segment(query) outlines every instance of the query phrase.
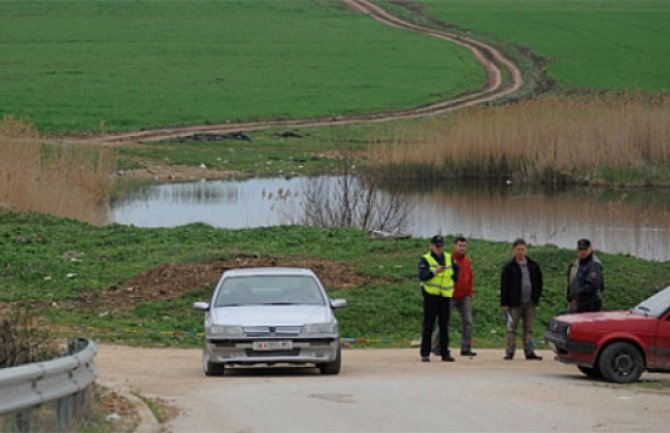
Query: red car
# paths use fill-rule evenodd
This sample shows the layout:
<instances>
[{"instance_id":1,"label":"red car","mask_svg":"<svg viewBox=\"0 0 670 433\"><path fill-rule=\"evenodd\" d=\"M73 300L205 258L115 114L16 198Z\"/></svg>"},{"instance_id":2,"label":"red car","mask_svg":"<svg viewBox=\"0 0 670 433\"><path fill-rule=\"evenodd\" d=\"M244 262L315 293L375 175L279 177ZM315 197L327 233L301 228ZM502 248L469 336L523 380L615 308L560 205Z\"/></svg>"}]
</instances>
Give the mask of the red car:
<instances>
[{"instance_id":1,"label":"red car","mask_svg":"<svg viewBox=\"0 0 670 433\"><path fill-rule=\"evenodd\" d=\"M645 370L652 372L670 372L670 288L669 286L627 311L588 313L563 315L555 317L549 323L545 339L552 350L556 353L558 361L575 364L586 376L601 378L611 382L626 383L637 381Z\"/></svg>"}]
</instances>

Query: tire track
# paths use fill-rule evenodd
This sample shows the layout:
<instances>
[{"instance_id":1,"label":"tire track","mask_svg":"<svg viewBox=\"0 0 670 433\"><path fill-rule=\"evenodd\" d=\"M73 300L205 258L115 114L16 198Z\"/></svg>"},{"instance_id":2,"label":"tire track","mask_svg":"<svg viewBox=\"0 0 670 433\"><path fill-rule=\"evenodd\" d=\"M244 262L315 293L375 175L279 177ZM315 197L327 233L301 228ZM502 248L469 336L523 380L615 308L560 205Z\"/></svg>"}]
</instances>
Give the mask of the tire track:
<instances>
[{"instance_id":1,"label":"tire track","mask_svg":"<svg viewBox=\"0 0 670 433\"><path fill-rule=\"evenodd\" d=\"M394 120L407 119L450 112L502 98L513 94L523 86L523 76L520 67L499 49L487 43L453 33L440 31L414 24L390 13L386 10L368 0L341 0L344 4L354 11L368 15L379 22L396 28L420 33L461 45L469 49L487 72L487 83L482 89L448 100L407 109L378 113L343 116L333 116L305 119L277 120L172 127L105 135L83 139L83 141L109 145L126 144L130 142L151 142L189 136L199 133L225 134L232 132L252 131L273 128L297 128L333 125L346 125L362 123L384 122ZM510 79L505 83L502 67Z\"/></svg>"}]
</instances>

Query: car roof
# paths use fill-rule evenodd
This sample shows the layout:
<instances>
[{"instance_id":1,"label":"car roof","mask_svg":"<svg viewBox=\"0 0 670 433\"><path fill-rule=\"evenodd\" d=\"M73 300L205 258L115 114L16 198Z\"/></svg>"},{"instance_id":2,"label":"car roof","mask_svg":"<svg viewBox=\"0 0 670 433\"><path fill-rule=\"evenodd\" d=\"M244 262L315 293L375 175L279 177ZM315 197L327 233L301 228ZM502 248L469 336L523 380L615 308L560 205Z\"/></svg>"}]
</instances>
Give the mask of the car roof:
<instances>
[{"instance_id":1,"label":"car roof","mask_svg":"<svg viewBox=\"0 0 670 433\"><path fill-rule=\"evenodd\" d=\"M239 276L271 275L295 275L316 276L312 270L305 268L279 267L257 267L255 268L238 268L226 270L224 274L226 277Z\"/></svg>"}]
</instances>

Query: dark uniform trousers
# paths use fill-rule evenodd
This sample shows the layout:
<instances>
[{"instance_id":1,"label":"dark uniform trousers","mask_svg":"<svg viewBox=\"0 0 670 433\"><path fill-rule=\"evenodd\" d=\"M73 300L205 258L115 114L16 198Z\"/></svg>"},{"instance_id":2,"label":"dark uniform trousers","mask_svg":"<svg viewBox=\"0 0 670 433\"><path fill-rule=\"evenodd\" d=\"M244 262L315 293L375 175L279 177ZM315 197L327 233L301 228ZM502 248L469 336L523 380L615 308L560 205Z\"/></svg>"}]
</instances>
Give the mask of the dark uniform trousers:
<instances>
[{"instance_id":1,"label":"dark uniform trousers","mask_svg":"<svg viewBox=\"0 0 670 433\"><path fill-rule=\"evenodd\" d=\"M602 300L598 297L590 297L586 298L582 298L577 300L577 306L576 313L594 312L598 312L602 310Z\"/></svg>"},{"instance_id":2,"label":"dark uniform trousers","mask_svg":"<svg viewBox=\"0 0 670 433\"><path fill-rule=\"evenodd\" d=\"M450 318L450 309L451 298L437 295L432 295L427 293L422 289L424 300L424 313L420 355L423 357L429 357L431 349L431 340L434 324L437 317L438 321L440 354L444 357L450 355L449 348L448 326Z\"/></svg>"}]
</instances>

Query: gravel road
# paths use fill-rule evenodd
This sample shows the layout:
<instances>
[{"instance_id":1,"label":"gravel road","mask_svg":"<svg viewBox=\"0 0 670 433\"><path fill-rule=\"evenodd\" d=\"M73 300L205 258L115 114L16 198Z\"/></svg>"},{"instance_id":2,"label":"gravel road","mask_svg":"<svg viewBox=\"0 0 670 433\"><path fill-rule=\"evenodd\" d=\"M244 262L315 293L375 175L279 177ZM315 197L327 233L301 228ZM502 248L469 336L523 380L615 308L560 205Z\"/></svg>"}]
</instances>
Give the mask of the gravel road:
<instances>
[{"instance_id":1,"label":"gravel road","mask_svg":"<svg viewBox=\"0 0 670 433\"><path fill-rule=\"evenodd\" d=\"M456 363L420 363L416 349L352 349L343 351L343 372L338 376L321 376L312 368L233 369L223 377L206 378L201 371L201 351L192 349L145 349L103 345L96 360L102 384L123 389L134 388L146 395L165 398L182 411L167 427L173 432L225 432L242 433L275 432L444 432L459 431L533 432L548 431L593 432L666 431L670 421L670 376L645 374L642 379L666 388L663 392L650 390L648 386L616 386L586 379L575 368L554 362L549 352L540 352L546 359L541 362L526 361L521 358L510 362L502 361L502 350L479 350L479 356L472 359L457 357Z\"/></svg>"}]
</instances>

